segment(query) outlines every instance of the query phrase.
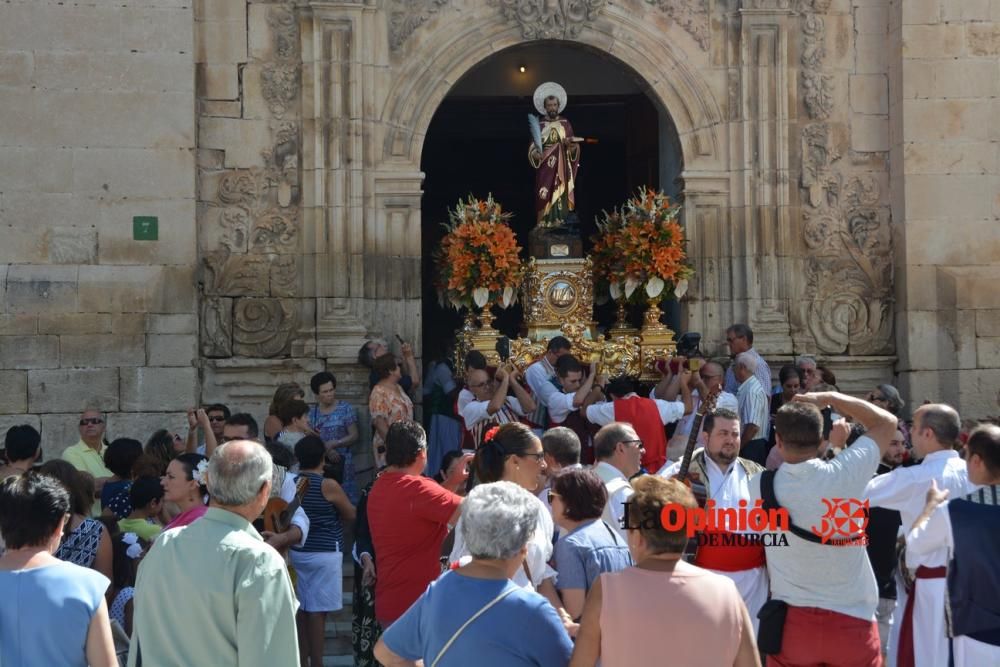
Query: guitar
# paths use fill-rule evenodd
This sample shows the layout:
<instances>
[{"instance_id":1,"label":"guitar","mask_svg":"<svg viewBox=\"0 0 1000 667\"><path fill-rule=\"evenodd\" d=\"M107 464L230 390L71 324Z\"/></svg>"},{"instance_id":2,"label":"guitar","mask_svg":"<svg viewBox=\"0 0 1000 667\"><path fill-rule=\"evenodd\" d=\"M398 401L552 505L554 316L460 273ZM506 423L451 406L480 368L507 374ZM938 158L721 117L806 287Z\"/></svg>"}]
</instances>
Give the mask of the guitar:
<instances>
[{"instance_id":1,"label":"guitar","mask_svg":"<svg viewBox=\"0 0 1000 667\"><path fill-rule=\"evenodd\" d=\"M290 503L279 497L269 499L260 517L254 521L254 526L260 531L264 531L281 534L287 531L291 526L291 519L295 512L301 505L302 500L309 487L309 479L304 476L300 476L296 484L295 495Z\"/></svg>"},{"instance_id":2,"label":"guitar","mask_svg":"<svg viewBox=\"0 0 1000 667\"><path fill-rule=\"evenodd\" d=\"M717 400L722 390L721 386L710 392L701 402L695 416L679 469L675 477L690 488L699 506L704 508L707 500L707 490L704 484L705 480L692 480L689 476L689 471L697 440L702 428L705 416L715 410ZM688 541L683 553L684 560L690 563L694 562L698 547L697 534Z\"/></svg>"}]
</instances>

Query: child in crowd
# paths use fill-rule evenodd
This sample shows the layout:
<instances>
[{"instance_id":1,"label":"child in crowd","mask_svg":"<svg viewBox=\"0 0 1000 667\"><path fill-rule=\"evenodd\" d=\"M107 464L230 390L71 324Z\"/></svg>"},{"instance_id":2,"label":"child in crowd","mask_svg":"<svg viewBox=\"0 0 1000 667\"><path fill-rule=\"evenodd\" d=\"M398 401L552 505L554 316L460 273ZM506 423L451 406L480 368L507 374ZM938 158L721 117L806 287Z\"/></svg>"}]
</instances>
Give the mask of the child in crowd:
<instances>
[{"instance_id":1,"label":"child in crowd","mask_svg":"<svg viewBox=\"0 0 1000 667\"><path fill-rule=\"evenodd\" d=\"M162 509L164 490L159 480L152 477L143 477L134 481L129 491L132 510L128 517L118 521L118 527L124 533L133 533L143 540L149 542L153 541L163 528L156 520Z\"/></svg>"},{"instance_id":2,"label":"child in crowd","mask_svg":"<svg viewBox=\"0 0 1000 667\"><path fill-rule=\"evenodd\" d=\"M112 581L107 593L110 620L117 621L127 635L131 636L133 616L133 599L138 568L141 559L150 544L142 539L134 532L124 532L115 527L112 533L113 551L113 574Z\"/></svg>"}]
</instances>

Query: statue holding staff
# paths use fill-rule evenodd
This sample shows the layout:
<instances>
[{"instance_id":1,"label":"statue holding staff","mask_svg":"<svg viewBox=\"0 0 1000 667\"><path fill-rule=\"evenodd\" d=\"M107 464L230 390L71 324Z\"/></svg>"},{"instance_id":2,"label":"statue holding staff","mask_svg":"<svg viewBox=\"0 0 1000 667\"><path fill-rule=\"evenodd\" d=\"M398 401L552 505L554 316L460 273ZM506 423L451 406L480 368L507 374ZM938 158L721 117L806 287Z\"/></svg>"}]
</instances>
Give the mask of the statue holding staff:
<instances>
[{"instance_id":1,"label":"statue holding staff","mask_svg":"<svg viewBox=\"0 0 1000 667\"><path fill-rule=\"evenodd\" d=\"M569 213L575 210L575 181L579 166L581 138L575 137L570 122L559 115L567 105L567 96L563 87L556 82L546 82L537 87L533 97L535 107L541 117L529 114L529 123L532 139L528 154L529 162L536 171L534 192L537 223L541 226L552 226L561 224Z\"/></svg>"}]
</instances>

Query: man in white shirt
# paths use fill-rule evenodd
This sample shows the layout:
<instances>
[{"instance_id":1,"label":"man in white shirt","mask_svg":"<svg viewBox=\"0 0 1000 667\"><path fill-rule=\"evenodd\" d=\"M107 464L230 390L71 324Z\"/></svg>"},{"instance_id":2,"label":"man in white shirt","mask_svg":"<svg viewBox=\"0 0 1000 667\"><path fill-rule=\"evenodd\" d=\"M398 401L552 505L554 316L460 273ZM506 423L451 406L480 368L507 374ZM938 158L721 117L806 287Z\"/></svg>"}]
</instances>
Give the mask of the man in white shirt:
<instances>
[{"instance_id":1,"label":"man in white shirt","mask_svg":"<svg viewBox=\"0 0 1000 667\"><path fill-rule=\"evenodd\" d=\"M904 532L909 530L924 507L926 493L933 479L939 488L959 497L971 491L974 485L969 482L966 464L954 447L961 431L960 417L954 409L944 404L923 405L915 412L911 438L915 456L924 460L918 465L895 469L890 473L876 477L867 484L866 495L871 505L899 511ZM897 604L888 652L890 664L928 666L947 665L949 649L944 633L946 584L944 570L948 560L948 549L943 548L917 556L907 555L909 575L915 577L912 592L901 581L897 582Z\"/></svg>"},{"instance_id":2,"label":"man in white shirt","mask_svg":"<svg viewBox=\"0 0 1000 667\"><path fill-rule=\"evenodd\" d=\"M554 382L556 376L555 365L560 357L569 353L571 348L569 340L562 336L557 336L549 340L545 354L525 370L525 380L531 390L537 406L535 412L532 416L532 420L539 429L543 430L548 427L549 418L546 411L549 397L559 392Z\"/></svg>"},{"instance_id":3,"label":"man in white shirt","mask_svg":"<svg viewBox=\"0 0 1000 667\"><path fill-rule=\"evenodd\" d=\"M751 328L745 324L733 324L726 332L726 340L733 358L742 353L748 353L756 362L754 373L766 394L770 394L772 383L770 370L768 364L753 347L754 334ZM725 374L724 388L727 392L736 393L740 381L736 378L732 364Z\"/></svg>"},{"instance_id":4,"label":"man in white shirt","mask_svg":"<svg viewBox=\"0 0 1000 667\"><path fill-rule=\"evenodd\" d=\"M695 417L701 403L701 396L706 396L714 390L722 387L724 368L716 362L709 361L701 364L697 374L692 373L691 383L692 411L680 419L668 444L667 457L668 461L678 461L686 447ZM673 375L667 367L666 385L662 382L656 386L649 397L670 401L676 400L680 392L680 373ZM719 394L716 401L716 408L729 410L738 413L739 409L737 400L735 395L723 390ZM685 358L679 357L681 365L686 362Z\"/></svg>"},{"instance_id":5,"label":"man in white shirt","mask_svg":"<svg viewBox=\"0 0 1000 667\"><path fill-rule=\"evenodd\" d=\"M626 542L626 532L623 526L623 518L625 514L625 504L634 492L628 480L640 471L643 448L642 442L631 425L619 422L614 422L601 428L594 438L594 451L597 462L592 468L605 484L609 497L603 513L603 520L617 530Z\"/></svg>"},{"instance_id":6,"label":"man in white shirt","mask_svg":"<svg viewBox=\"0 0 1000 667\"><path fill-rule=\"evenodd\" d=\"M787 665L822 664L860 667L881 665L881 651L874 617L879 595L866 549L862 522L838 522L844 511L852 516L896 431L896 418L887 411L861 400L833 392L798 395L780 408L775 418L776 446L781 448L785 462L776 472L763 472L749 482L752 499L762 498L762 481L773 481L773 497L788 513L793 532L787 533L787 545L765 545L772 600L788 604L780 652L769 657L768 664ZM867 433L829 462L816 458L822 443L823 418L817 406L830 406L837 412L865 426ZM847 540L821 543L818 530L829 539L832 528L846 528ZM766 635L762 618L760 636Z\"/></svg>"},{"instance_id":7,"label":"man in white shirt","mask_svg":"<svg viewBox=\"0 0 1000 667\"><path fill-rule=\"evenodd\" d=\"M548 491L551 487L551 481L560 471L582 467L580 462L581 454L581 441L574 431L565 427L553 427L544 432L541 439L546 465L544 472L545 482L536 494L545 506L551 510L548 500Z\"/></svg>"},{"instance_id":8,"label":"man in white shirt","mask_svg":"<svg viewBox=\"0 0 1000 667\"><path fill-rule=\"evenodd\" d=\"M906 561L920 564L925 556L944 550L951 554L947 587L950 616L947 628L937 628L933 631L946 630L953 637L951 641L955 667L976 667L1000 664L1000 588L997 577L982 574L995 572L1000 556L1000 542L995 538L1000 532L1000 426L983 424L970 434L966 447L969 480L972 484L981 485L979 489L963 497L959 495L945 502L949 495L948 490L939 490L935 481L927 496L927 504L907 536ZM947 636L940 638L947 643Z\"/></svg>"},{"instance_id":9,"label":"man in white shirt","mask_svg":"<svg viewBox=\"0 0 1000 667\"><path fill-rule=\"evenodd\" d=\"M485 432L491 427L518 420L528 415L535 407L535 401L520 384L516 377L517 370L513 371L514 377L502 366L496 372L492 381L486 370L472 369L467 374L470 389L474 395L472 400L467 402L460 413L466 427L470 433L477 449L481 445ZM508 395L508 390L513 390L514 396Z\"/></svg>"},{"instance_id":10,"label":"man in white shirt","mask_svg":"<svg viewBox=\"0 0 1000 667\"><path fill-rule=\"evenodd\" d=\"M717 509L739 509L740 500L751 506L750 479L764 469L749 459L739 457L740 425L737 413L725 409L717 409L704 417L705 446L695 451L691 461L690 473L705 486L707 500L713 500ZM758 625L757 613L768 598L768 585L763 544L741 546L721 546L721 534L749 531L738 531L734 521L719 529L705 534L705 544L699 547L694 564L712 570L733 580L745 602L756 632ZM668 479L679 473L680 461L667 466L657 474Z\"/></svg>"},{"instance_id":11,"label":"man in white shirt","mask_svg":"<svg viewBox=\"0 0 1000 667\"><path fill-rule=\"evenodd\" d=\"M757 360L753 355L744 352L737 355L731 367L739 383L739 387L736 393L742 430L741 439L741 455L763 466L766 461L768 451L767 446L770 429L769 397L756 376Z\"/></svg>"}]
</instances>

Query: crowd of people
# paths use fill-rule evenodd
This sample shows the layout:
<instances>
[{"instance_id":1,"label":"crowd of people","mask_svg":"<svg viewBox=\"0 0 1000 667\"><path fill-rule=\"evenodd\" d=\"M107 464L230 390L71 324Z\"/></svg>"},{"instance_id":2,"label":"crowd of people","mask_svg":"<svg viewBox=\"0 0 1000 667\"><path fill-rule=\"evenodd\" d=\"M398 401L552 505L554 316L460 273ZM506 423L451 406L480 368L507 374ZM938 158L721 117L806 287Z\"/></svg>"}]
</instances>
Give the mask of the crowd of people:
<instances>
[{"instance_id":1,"label":"crowd of people","mask_svg":"<svg viewBox=\"0 0 1000 667\"><path fill-rule=\"evenodd\" d=\"M552 337L543 356L523 370L470 351L457 373L445 359L430 365L422 383L411 346L402 342L399 359L381 339L365 342L357 360L369 373L371 437L365 441L356 408L337 396L337 378L324 370L304 384L280 384L263 420L218 403L189 411L187 436L161 428L145 439L105 439L106 415L88 408L79 416L79 441L44 463L42 436L28 424L7 430L0 480L0 665L256 665L323 665L327 616L343 608L344 559L354 567L352 639L355 665L574 665L803 665L968 667L1000 663L1000 508L1000 425L967 423L947 404L924 402L905 423L905 403L892 384L879 384L861 398L841 393L831 372L806 355L772 373L748 326L736 323L725 332L731 358L728 365L693 352L659 364L661 380L647 388L577 359L567 338ZM418 391L423 397L425 427L413 419Z\"/></svg>"}]
</instances>

